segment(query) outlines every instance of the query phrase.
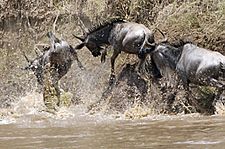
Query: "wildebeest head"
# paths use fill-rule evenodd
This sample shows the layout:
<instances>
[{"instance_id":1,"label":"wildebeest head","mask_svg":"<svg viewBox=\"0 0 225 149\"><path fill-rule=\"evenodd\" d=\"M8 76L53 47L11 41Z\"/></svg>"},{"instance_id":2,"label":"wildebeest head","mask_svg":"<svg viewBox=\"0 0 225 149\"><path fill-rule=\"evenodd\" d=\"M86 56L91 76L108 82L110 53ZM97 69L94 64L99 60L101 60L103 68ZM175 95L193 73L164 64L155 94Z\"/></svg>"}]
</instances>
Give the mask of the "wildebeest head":
<instances>
[{"instance_id":1,"label":"wildebeest head","mask_svg":"<svg viewBox=\"0 0 225 149\"><path fill-rule=\"evenodd\" d=\"M89 38L89 36L85 37L79 37L75 35L73 36L82 41L82 43L76 46L75 49L80 49L84 47L85 46L87 47L94 57L96 57L101 55L101 52L100 52L103 48L93 39L95 38Z\"/></svg>"},{"instance_id":2,"label":"wildebeest head","mask_svg":"<svg viewBox=\"0 0 225 149\"><path fill-rule=\"evenodd\" d=\"M26 56L24 52L23 54L28 63L28 67L22 68L25 70L32 70L37 78L39 84L43 84L43 81L44 71L47 67L46 68L46 64L50 64L50 66L54 72L55 73L57 73L57 75L52 76L54 80L58 81L68 72L71 67L73 60L77 60L78 66L82 69L84 68L79 60L75 49L65 41L63 40L58 39L52 32L48 32L47 36L49 37L51 46L45 47L43 52L39 55L36 52L37 56L34 60L29 60L27 56Z\"/></svg>"},{"instance_id":3,"label":"wildebeest head","mask_svg":"<svg viewBox=\"0 0 225 149\"><path fill-rule=\"evenodd\" d=\"M192 42L188 40L184 40L180 39L173 42L171 43L167 41L158 43L156 47L151 56L151 60L154 65L155 68L153 69L157 69L160 71L161 75L168 74L168 70L170 70L175 71L176 67L181 55L183 50L183 46L188 43L190 43Z\"/></svg>"},{"instance_id":4,"label":"wildebeest head","mask_svg":"<svg viewBox=\"0 0 225 149\"><path fill-rule=\"evenodd\" d=\"M39 63L39 62L37 58L33 60L31 60L27 57L25 53L23 51L23 55L28 63L28 65L22 69L26 70L30 70L35 71L36 68L37 70Z\"/></svg>"},{"instance_id":5,"label":"wildebeest head","mask_svg":"<svg viewBox=\"0 0 225 149\"><path fill-rule=\"evenodd\" d=\"M87 32L84 32L84 36L83 37L79 37L74 35L75 39L76 38L83 42L75 47L77 48L75 49L80 49L84 47L85 46L87 47L94 57L100 56L101 54L101 50L103 50L103 47L101 46L109 45L109 38L111 34L111 32L115 24L122 23L126 22L122 19L115 18L108 21L103 22L96 25L89 29L88 30Z\"/></svg>"},{"instance_id":6,"label":"wildebeest head","mask_svg":"<svg viewBox=\"0 0 225 149\"><path fill-rule=\"evenodd\" d=\"M29 60L27 56L26 56L24 52L23 54L28 63L28 67L27 65L24 69L23 67L24 70L29 70L33 71L35 75L37 78L37 80L39 84L43 84L43 73L42 75L43 70L43 66L41 62L42 62L42 57L38 57L33 60Z\"/></svg>"}]
</instances>

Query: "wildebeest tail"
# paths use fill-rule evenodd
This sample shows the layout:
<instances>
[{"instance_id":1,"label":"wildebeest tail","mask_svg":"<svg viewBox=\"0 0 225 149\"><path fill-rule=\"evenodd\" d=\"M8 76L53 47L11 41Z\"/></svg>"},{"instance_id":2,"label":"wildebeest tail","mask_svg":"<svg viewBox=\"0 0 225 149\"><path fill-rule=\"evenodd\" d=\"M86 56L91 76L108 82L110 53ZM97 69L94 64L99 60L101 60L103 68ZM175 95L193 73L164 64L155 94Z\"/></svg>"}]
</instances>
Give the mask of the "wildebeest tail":
<instances>
[{"instance_id":1,"label":"wildebeest tail","mask_svg":"<svg viewBox=\"0 0 225 149\"><path fill-rule=\"evenodd\" d=\"M138 53L139 58L143 58L146 54L150 53L154 50L155 46L155 43L149 43L148 39L149 41L149 37L145 35L147 34L145 32L144 35L143 39L144 39L142 44L140 48L139 55Z\"/></svg>"},{"instance_id":2,"label":"wildebeest tail","mask_svg":"<svg viewBox=\"0 0 225 149\"><path fill-rule=\"evenodd\" d=\"M60 41L51 31L47 33L47 37L52 41L54 41L54 43L60 43Z\"/></svg>"}]
</instances>

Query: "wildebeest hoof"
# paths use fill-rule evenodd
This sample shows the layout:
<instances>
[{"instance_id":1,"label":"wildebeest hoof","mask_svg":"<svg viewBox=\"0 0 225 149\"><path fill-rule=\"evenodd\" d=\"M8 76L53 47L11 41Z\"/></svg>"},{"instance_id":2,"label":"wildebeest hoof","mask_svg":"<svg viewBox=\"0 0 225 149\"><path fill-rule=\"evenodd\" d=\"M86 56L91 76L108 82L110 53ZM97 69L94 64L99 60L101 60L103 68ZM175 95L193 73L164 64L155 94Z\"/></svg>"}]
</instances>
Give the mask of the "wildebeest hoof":
<instances>
[{"instance_id":1,"label":"wildebeest hoof","mask_svg":"<svg viewBox=\"0 0 225 149\"><path fill-rule=\"evenodd\" d=\"M85 70L86 68L82 66L80 66L78 67L82 70Z\"/></svg>"},{"instance_id":2,"label":"wildebeest hoof","mask_svg":"<svg viewBox=\"0 0 225 149\"><path fill-rule=\"evenodd\" d=\"M104 63L106 59L107 52L106 49L104 49L101 55L101 63Z\"/></svg>"},{"instance_id":3,"label":"wildebeest hoof","mask_svg":"<svg viewBox=\"0 0 225 149\"><path fill-rule=\"evenodd\" d=\"M101 58L101 63L104 63L106 58L104 58L106 57L102 55Z\"/></svg>"},{"instance_id":4,"label":"wildebeest hoof","mask_svg":"<svg viewBox=\"0 0 225 149\"><path fill-rule=\"evenodd\" d=\"M101 55L100 51L95 51L97 52L92 52L92 55L95 57L97 57Z\"/></svg>"},{"instance_id":5,"label":"wildebeest hoof","mask_svg":"<svg viewBox=\"0 0 225 149\"><path fill-rule=\"evenodd\" d=\"M114 84L115 80L115 75L111 75L110 77L109 84L110 85Z\"/></svg>"}]
</instances>

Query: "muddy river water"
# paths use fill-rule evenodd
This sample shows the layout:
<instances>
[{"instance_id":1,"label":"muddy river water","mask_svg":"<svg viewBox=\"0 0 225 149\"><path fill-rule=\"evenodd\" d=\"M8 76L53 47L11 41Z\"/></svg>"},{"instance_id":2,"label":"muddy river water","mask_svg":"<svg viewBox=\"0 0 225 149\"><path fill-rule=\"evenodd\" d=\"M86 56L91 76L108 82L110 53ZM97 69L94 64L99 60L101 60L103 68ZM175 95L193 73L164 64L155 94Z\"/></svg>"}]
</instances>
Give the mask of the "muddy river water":
<instances>
[{"instance_id":1,"label":"muddy river water","mask_svg":"<svg viewBox=\"0 0 225 149\"><path fill-rule=\"evenodd\" d=\"M102 114L91 115L86 113L82 106L72 108L74 110L64 111L56 116L42 112L32 112L27 111L23 114L19 114L0 120L0 148L3 149L22 148L20 149L29 148L66 148L97 149L102 148L111 149L128 148L126 149L147 148L219 148L217 149L225 148L225 117L221 116L204 116L193 114L195 115L181 115L175 116L161 115L149 116L145 118L136 120L128 120L122 117L107 116Z\"/></svg>"}]
</instances>

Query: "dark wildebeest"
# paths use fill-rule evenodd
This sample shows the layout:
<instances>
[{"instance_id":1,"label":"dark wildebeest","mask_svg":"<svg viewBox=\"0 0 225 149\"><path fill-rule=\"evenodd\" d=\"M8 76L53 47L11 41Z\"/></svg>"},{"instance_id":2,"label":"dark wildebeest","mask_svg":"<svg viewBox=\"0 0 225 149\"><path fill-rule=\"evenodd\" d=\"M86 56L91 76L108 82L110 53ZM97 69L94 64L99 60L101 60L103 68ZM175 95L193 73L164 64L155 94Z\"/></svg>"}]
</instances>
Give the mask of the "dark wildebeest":
<instances>
[{"instance_id":1,"label":"dark wildebeest","mask_svg":"<svg viewBox=\"0 0 225 149\"><path fill-rule=\"evenodd\" d=\"M161 72L167 69L166 67L172 70L176 71L176 72L181 80L184 87L186 91L189 91L189 84L192 83L197 85L210 86L216 87L218 90L218 95L220 95L225 88L225 84L221 82L220 78L225 78L225 56L218 52L208 50L197 46L189 42L185 42L181 41L174 44L165 43L157 44L156 48L152 54L152 59L160 71Z\"/></svg>"},{"instance_id":2,"label":"dark wildebeest","mask_svg":"<svg viewBox=\"0 0 225 149\"><path fill-rule=\"evenodd\" d=\"M94 57L100 56L101 54L101 50L103 50L102 57L103 61L105 56L106 52L102 47L102 46L106 45L110 45L114 48L113 54L111 58L111 73L110 80L113 81L115 77L115 69L114 71L115 60L119 54L123 51L130 54L135 54L139 56L140 60L138 68L140 71L140 68L145 60L146 56L147 53L151 53L155 46L154 35L152 31L151 31L146 27L142 24L135 23L133 22L129 22L119 19L112 19L112 20L101 24L96 26L92 28L86 33L85 33L84 37L78 37L74 35L77 38L83 42L75 47L77 48L75 49L80 49L84 47L85 46L89 49Z\"/></svg>"}]
</instances>

